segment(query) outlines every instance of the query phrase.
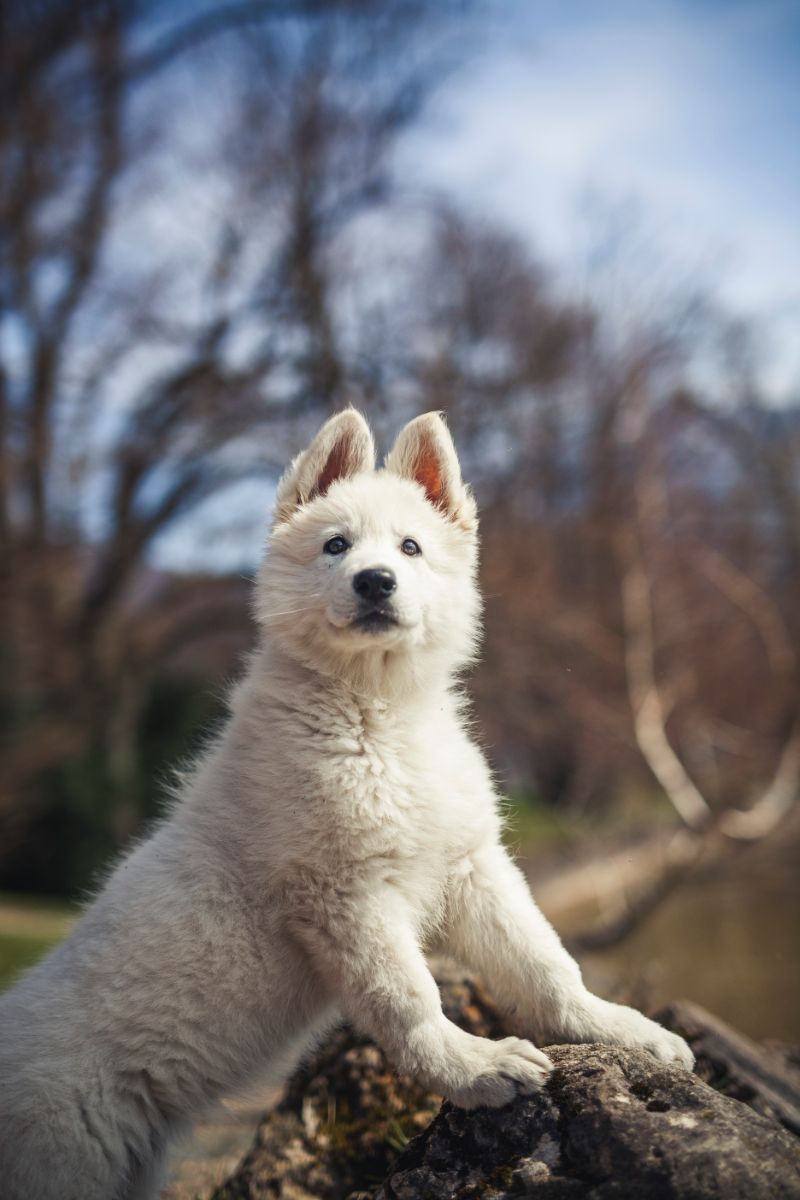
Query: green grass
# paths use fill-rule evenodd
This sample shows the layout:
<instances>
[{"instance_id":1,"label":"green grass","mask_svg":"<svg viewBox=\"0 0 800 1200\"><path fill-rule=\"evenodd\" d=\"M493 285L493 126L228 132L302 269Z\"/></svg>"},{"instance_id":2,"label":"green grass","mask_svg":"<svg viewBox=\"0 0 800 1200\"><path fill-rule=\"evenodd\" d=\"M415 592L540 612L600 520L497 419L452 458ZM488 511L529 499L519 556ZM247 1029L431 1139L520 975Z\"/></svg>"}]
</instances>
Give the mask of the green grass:
<instances>
[{"instance_id":1,"label":"green grass","mask_svg":"<svg viewBox=\"0 0 800 1200\"><path fill-rule=\"evenodd\" d=\"M645 792L639 788L620 792L611 803L600 809L590 808L578 814L558 810L542 802L535 793L530 791L504 796L502 806L505 819L504 842L515 851L547 850L600 835L604 836L673 825L675 820L674 809L659 791Z\"/></svg>"},{"instance_id":2,"label":"green grass","mask_svg":"<svg viewBox=\"0 0 800 1200\"><path fill-rule=\"evenodd\" d=\"M504 796L502 810L505 818L504 833L504 840L509 847L514 848L540 847L557 843L568 839L575 834L575 822L566 822L551 808L531 796L520 797Z\"/></svg>"},{"instance_id":3,"label":"green grass","mask_svg":"<svg viewBox=\"0 0 800 1200\"><path fill-rule=\"evenodd\" d=\"M0 991L10 985L21 971L35 964L56 943L39 938L0 934Z\"/></svg>"},{"instance_id":4,"label":"green grass","mask_svg":"<svg viewBox=\"0 0 800 1200\"><path fill-rule=\"evenodd\" d=\"M0 991L10 985L22 971L33 965L64 938L71 928L76 916L75 910L64 902L46 897L34 897L0 894Z\"/></svg>"}]
</instances>

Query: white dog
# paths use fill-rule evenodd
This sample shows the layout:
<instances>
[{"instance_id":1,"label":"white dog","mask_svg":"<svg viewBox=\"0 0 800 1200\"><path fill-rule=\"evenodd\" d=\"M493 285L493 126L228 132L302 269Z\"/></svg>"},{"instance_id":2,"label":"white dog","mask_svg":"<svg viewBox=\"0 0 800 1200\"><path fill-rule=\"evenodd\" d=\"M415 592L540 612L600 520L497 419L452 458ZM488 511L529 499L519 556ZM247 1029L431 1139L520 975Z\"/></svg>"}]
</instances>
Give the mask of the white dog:
<instances>
[{"instance_id":1,"label":"white dog","mask_svg":"<svg viewBox=\"0 0 800 1200\"><path fill-rule=\"evenodd\" d=\"M68 941L0 1000L0 1192L5 1200L129 1200L157 1193L167 1140L191 1115L277 1062L285 1065L341 1012L384 1047L398 1066L462 1107L504 1105L516 1094L540 1089L552 1065L534 1043L514 1037L495 1042L464 1033L445 1018L424 951L442 948L477 971L536 1041L602 1042L646 1049L662 1061L693 1065L687 1044L633 1010L594 997L501 845L497 799L487 765L466 729L457 674L474 655L478 625L476 510L445 425L437 415L420 416L402 431L382 470L375 471L372 437L362 417L350 409L331 419L280 481L274 530L255 596L261 643L232 698L230 721L183 787L169 819L121 862Z\"/></svg>"}]
</instances>

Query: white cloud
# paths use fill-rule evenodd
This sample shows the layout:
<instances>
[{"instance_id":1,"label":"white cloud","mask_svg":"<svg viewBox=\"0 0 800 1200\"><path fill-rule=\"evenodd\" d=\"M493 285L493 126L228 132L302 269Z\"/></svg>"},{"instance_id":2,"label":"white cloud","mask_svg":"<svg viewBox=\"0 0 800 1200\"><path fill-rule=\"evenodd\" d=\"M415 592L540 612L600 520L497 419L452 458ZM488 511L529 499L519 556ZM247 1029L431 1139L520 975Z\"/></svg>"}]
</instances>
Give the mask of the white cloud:
<instances>
[{"instance_id":1,"label":"white cloud","mask_svg":"<svg viewBox=\"0 0 800 1200\"><path fill-rule=\"evenodd\" d=\"M800 183L800 141L797 137L798 89L782 42L797 13L784 3L639 3L612 2L601 5L516 5L486 51L480 67L443 96L427 133L409 149L416 170L456 193L462 202L493 211L532 237L545 255L567 263L577 250L579 197L589 189L612 198L636 196L663 237L666 251L706 269L731 305L776 319L784 375L800 367L796 338L788 337L788 327L800 315L800 223L797 218Z\"/></svg>"}]
</instances>

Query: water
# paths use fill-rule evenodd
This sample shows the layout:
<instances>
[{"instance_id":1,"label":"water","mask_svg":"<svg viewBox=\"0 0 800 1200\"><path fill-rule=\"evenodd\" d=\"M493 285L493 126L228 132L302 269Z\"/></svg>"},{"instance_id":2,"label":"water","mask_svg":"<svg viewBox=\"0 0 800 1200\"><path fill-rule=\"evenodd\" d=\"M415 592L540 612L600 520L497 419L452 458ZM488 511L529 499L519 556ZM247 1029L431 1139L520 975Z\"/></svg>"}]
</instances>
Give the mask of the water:
<instances>
[{"instance_id":1,"label":"water","mask_svg":"<svg viewBox=\"0 0 800 1200\"><path fill-rule=\"evenodd\" d=\"M583 956L588 969L614 979L651 1008L675 999L692 999L752 1037L800 1044L800 866L797 841L775 847L761 847L734 856L705 877L685 883L626 941L608 950Z\"/></svg>"}]
</instances>

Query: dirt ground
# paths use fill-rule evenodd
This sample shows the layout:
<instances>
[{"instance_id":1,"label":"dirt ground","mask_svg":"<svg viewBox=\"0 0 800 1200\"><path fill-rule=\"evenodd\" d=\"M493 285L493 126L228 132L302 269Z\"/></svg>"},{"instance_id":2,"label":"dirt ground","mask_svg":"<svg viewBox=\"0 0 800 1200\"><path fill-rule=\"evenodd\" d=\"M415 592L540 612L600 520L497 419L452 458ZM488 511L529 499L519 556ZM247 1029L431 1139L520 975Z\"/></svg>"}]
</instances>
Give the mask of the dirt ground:
<instances>
[{"instance_id":1,"label":"dirt ground","mask_svg":"<svg viewBox=\"0 0 800 1200\"><path fill-rule=\"evenodd\" d=\"M206 1200L213 1190L228 1178L252 1143L258 1123L264 1111L274 1103L279 1093L273 1088L250 1096L245 1100L225 1101L206 1121L198 1123L189 1135L174 1146L171 1157L170 1182L161 1194L163 1200Z\"/></svg>"}]
</instances>

